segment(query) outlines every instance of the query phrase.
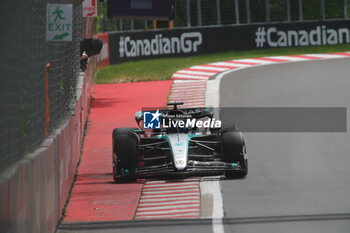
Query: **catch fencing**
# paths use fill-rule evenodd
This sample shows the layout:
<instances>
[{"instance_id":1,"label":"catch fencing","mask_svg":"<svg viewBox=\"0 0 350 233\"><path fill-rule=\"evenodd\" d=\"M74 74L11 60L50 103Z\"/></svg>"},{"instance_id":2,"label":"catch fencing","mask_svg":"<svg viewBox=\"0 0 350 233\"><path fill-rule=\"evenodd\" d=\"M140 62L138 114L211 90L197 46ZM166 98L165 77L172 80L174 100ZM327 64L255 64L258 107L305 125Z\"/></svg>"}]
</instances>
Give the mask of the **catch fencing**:
<instances>
[{"instance_id":1,"label":"catch fencing","mask_svg":"<svg viewBox=\"0 0 350 233\"><path fill-rule=\"evenodd\" d=\"M1 72L0 87L1 100L0 105L0 171L22 158L26 154L37 148L47 135L47 133L51 133L66 119L71 115L70 104L75 101L76 83L79 73L80 42L85 36L86 23L82 15L81 0L58 0L53 3L66 3L73 4L73 33L71 42L46 42L46 12L47 4L53 2L48 0L6 0L1 2L0 15L0 21L2 34L0 38L1 51L0 58L0 68ZM48 91L45 87L46 65L51 64L48 74ZM49 103L49 114L46 113L45 101L48 96ZM45 121L49 122L47 131L45 129Z\"/></svg>"},{"instance_id":2,"label":"catch fencing","mask_svg":"<svg viewBox=\"0 0 350 233\"><path fill-rule=\"evenodd\" d=\"M175 0L174 27L192 27L222 25L236 25L243 24L285 22L296 22L341 19L346 19L349 17L348 12L350 12L350 0ZM153 29L153 21L129 20L110 20L102 15L98 26L101 31L124 31L146 29ZM168 22L157 22L157 28L164 28L168 27ZM105 5L100 2L100 11L105 10Z\"/></svg>"}]
</instances>

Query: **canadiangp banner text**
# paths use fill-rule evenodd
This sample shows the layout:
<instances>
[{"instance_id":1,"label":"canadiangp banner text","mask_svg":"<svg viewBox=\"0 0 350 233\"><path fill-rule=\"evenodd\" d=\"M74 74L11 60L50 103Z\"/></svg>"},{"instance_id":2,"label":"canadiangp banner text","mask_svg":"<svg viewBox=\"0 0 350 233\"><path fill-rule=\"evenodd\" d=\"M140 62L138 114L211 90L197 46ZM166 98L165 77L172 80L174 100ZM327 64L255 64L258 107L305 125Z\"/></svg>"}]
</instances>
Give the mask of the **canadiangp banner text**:
<instances>
[{"instance_id":1,"label":"canadiangp banner text","mask_svg":"<svg viewBox=\"0 0 350 233\"><path fill-rule=\"evenodd\" d=\"M327 45L344 44L350 43L350 20L338 20L336 21L300 22L286 23L245 25L214 27L203 27L184 29L129 32L117 32L109 34L109 42L110 60L111 64L117 64L122 62L167 57L181 57L230 51L235 50L251 50L263 48L274 48Z\"/></svg>"}]
</instances>

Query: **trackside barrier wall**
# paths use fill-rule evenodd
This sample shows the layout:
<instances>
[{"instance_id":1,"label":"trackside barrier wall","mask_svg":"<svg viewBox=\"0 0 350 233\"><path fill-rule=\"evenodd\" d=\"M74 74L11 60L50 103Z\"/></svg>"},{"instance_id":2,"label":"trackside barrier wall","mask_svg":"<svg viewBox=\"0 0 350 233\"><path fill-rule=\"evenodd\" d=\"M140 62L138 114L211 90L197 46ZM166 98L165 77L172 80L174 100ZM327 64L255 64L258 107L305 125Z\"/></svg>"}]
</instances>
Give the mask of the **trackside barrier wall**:
<instances>
[{"instance_id":1,"label":"trackside barrier wall","mask_svg":"<svg viewBox=\"0 0 350 233\"><path fill-rule=\"evenodd\" d=\"M0 89L0 171L16 163L25 155L37 149L48 134L52 134L70 115L69 107L71 100L75 98L76 92L76 82L79 75L80 41L91 34L92 22L83 17L82 0L15 0L3 0L0 9L2 35L0 39L1 50L0 55L0 68L1 72ZM59 41L46 41L47 7L49 3L72 4L72 41L67 42ZM55 24L55 28L59 30L61 24ZM50 108L45 108L47 101ZM51 67L48 71L45 67Z\"/></svg>"},{"instance_id":2,"label":"trackside barrier wall","mask_svg":"<svg viewBox=\"0 0 350 233\"><path fill-rule=\"evenodd\" d=\"M77 101L72 102L70 108L72 115L65 123L43 142L39 148L32 153L25 156L20 162L13 165L1 173L0 182L0 198L1 202L0 211L0 231L3 233L51 233L55 232L57 224L61 216L61 212L68 197L70 187L74 177L76 166L80 156L81 144L84 131L84 126L86 122L92 89L91 78L93 67L89 67L85 74L81 73L77 82Z\"/></svg>"},{"instance_id":3,"label":"trackside barrier wall","mask_svg":"<svg viewBox=\"0 0 350 233\"><path fill-rule=\"evenodd\" d=\"M271 23L231 26L217 26L207 27L187 28L168 30L145 31L123 32L115 32L109 34L110 63L115 64L127 61L131 61L149 59L169 57L181 57L230 51L235 50L251 50L267 48L276 48L323 45L345 44L350 43L350 20L335 20L333 21L301 22L285 23Z\"/></svg>"}]
</instances>

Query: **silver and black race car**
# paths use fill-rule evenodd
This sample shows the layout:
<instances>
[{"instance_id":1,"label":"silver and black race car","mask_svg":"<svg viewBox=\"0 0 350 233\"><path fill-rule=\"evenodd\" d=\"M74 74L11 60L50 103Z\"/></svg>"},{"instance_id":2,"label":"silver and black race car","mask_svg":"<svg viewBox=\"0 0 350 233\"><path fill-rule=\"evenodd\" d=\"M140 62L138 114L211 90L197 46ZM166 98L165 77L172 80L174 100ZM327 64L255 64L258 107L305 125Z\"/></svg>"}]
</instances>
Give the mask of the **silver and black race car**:
<instances>
[{"instance_id":1,"label":"silver and black race car","mask_svg":"<svg viewBox=\"0 0 350 233\"><path fill-rule=\"evenodd\" d=\"M140 128L117 128L113 130L112 141L113 139L113 176L115 181L127 181L134 180L138 178L144 178L164 176L215 175L223 174L228 178L241 178L246 176L248 169L245 140L242 134L234 125L226 127L219 124L214 124L213 114L209 109L203 108L178 108L182 103L169 103L170 109L136 112L135 119Z\"/></svg>"}]
</instances>

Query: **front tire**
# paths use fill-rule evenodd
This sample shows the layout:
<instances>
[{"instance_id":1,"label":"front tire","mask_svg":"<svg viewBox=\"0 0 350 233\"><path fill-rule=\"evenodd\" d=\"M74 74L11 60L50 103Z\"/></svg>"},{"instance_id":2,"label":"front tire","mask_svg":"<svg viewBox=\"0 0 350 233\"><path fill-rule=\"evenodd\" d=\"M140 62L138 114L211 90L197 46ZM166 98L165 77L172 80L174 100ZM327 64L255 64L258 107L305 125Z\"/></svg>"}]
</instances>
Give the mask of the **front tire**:
<instances>
[{"instance_id":1,"label":"front tire","mask_svg":"<svg viewBox=\"0 0 350 233\"><path fill-rule=\"evenodd\" d=\"M116 182L133 181L137 178L119 177L117 179L117 175L128 173L132 173L136 169L137 165L139 150L139 143L138 136L131 131L135 128L118 128L113 131L113 177Z\"/></svg>"},{"instance_id":2,"label":"front tire","mask_svg":"<svg viewBox=\"0 0 350 233\"><path fill-rule=\"evenodd\" d=\"M244 168L242 169L244 170L234 171L226 171L225 174L226 178L242 178L246 176L248 172L248 162L245 156L246 152L246 147L244 139L242 133L236 129L230 129L232 130L227 130L222 133L221 136L221 150L222 158L224 162L233 163L237 163Z\"/></svg>"}]
</instances>

